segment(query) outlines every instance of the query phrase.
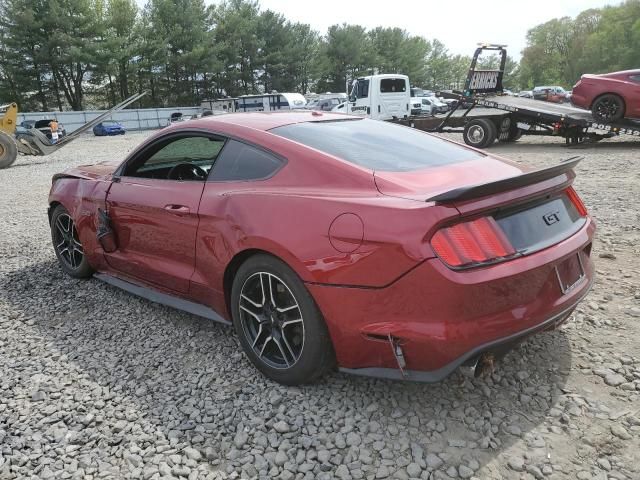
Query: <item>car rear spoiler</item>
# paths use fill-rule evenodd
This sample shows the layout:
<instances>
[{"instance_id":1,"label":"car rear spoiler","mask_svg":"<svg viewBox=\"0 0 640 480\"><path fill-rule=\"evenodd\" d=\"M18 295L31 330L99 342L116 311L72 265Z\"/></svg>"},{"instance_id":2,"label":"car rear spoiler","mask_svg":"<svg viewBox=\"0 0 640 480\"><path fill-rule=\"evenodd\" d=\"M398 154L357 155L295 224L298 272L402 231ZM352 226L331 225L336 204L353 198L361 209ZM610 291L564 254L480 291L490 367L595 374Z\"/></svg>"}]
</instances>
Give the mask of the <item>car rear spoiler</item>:
<instances>
[{"instance_id":1,"label":"car rear spoiler","mask_svg":"<svg viewBox=\"0 0 640 480\"><path fill-rule=\"evenodd\" d=\"M436 195L427 199L426 202L448 203L473 199L506 191L518 188L550 179L565 173L573 169L584 157L576 156L562 161L560 164L511 177L487 183L461 187Z\"/></svg>"}]
</instances>

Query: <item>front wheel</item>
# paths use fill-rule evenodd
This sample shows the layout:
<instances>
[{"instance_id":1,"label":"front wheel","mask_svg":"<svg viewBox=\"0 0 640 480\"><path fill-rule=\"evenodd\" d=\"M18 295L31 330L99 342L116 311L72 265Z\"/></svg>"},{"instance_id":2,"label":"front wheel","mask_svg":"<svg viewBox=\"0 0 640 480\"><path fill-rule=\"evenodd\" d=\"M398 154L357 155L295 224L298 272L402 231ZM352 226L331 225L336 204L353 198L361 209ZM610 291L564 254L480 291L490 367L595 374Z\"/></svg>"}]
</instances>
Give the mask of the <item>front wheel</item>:
<instances>
[{"instance_id":1,"label":"front wheel","mask_svg":"<svg viewBox=\"0 0 640 480\"><path fill-rule=\"evenodd\" d=\"M231 294L231 307L234 326L244 351L254 365L268 378L286 385L296 385L315 381L328 371L335 363L332 345L324 320L313 299L298 276L283 262L268 255L260 254L249 258L239 269L234 279Z\"/></svg>"},{"instance_id":2,"label":"front wheel","mask_svg":"<svg viewBox=\"0 0 640 480\"><path fill-rule=\"evenodd\" d=\"M89 265L85 255L83 246L79 238L75 224L70 214L62 205L58 205L53 212L50 225L53 245L56 256L63 270L72 277L79 278L89 278L94 272L93 268Z\"/></svg>"}]
</instances>

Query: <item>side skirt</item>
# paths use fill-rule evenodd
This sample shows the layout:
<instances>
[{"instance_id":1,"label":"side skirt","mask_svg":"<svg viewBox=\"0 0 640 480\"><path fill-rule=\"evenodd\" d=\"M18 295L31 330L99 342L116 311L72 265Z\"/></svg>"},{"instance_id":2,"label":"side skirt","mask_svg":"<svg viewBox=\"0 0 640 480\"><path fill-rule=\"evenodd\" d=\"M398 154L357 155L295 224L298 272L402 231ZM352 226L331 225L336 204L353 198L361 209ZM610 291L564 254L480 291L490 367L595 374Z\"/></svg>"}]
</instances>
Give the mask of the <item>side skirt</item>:
<instances>
[{"instance_id":1,"label":"side skirt","mask_svg":"<svg viewBox=\"0 0 640 480\"><path fill-rule=\"evenodd\" d=\"M183 299L167 294L161 292L148 287L129 282L104 273L95 273L94 277L104 282L150 301L174 308L227 325L231 325L231 323L209 307L198 303Z\"/></svg>"}]
</instances>

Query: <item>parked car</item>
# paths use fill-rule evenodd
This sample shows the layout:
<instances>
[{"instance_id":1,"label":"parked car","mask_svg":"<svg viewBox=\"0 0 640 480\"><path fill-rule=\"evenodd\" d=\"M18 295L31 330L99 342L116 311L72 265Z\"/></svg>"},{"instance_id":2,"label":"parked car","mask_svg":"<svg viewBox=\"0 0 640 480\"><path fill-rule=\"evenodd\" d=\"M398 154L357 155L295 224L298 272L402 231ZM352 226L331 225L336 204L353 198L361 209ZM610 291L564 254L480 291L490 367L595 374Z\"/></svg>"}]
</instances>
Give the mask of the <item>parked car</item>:
<instances>
[{"instance_id":1,"label":"parked car","mask_svg":"<svg viewBox=\"0 0 640 480\"><path fill-rule=\"evenodd\" d=\"M51 132L50 124L54 119L42 119L40 120L26 120L21 122L20 126L28 130L33 128L37 129L46 135L47 138L51 140L52 137ZM60 123L58 123L58 133L60 139L66 135L66 130L64 126Z\"/></svg>"},{"instance_id":2,"label":"parked car","mask_svg":"<svg viewBox=\"0 0 640 480\"><path fill-rule=\"evenodd\" d=\"M527 98L533 98L533 93L532 91L528 91L524 90L526 91L521 91L518 93L518 97Z\"/></svg>"},{"instance_id":3,"label":"parked car","mask_svg":"<svg viewBox=\"0 0 640 480\"><path fill-rule=\"evenodd\" d=\"M426 115L434 115L435 111L435 108L433 102L431 101L433 97L429 98L425 97L418 98L421 102L421 112L419 113Z\"/></svg>"},{"instance_id":4,"label":"parked car","mask_svg":"<svg viewBox=\"0 0 640 480\"><path fill-rule=\"evenodd\" d=\"M317 100L312 104L307 104L304 109L314 110L327 111L331 111L335 107L342 103L341 99L337 97L332 98L325 98Z\"/></svg>"},{"instance_id":5,"label":"parked car","mask_svg":"<svg viewBox=\"0 0 640 480\"><path fill-rule=\"evenodd\" d=\"M94 135L99 136L124 135L126 131L123 125L116 121L110 120L108 121L104 121L98 124L93 127L93 131Z\"/></svg>"},{"instance_id":6,"label":"parked car","mask_svg":"<svg viewBox=\"0 0 640 480\"><path fill-rule=\"evenodd\" d=\"M541 86L535 87L532 91L532 98L539 100L555 103L564 103L568 101L568 93L562 87L558 86Z\"/></svg>"},{"instance_id":7,"label":"parked car","mask_svg":"<svg viewBox=\"0 0 640 480\"><path fill-rule=\"evenodd\" d=\"M422 113L423 113L423 101L422 97L411 97L410 100L410 109L411 115L418 115Z\"/></svg>"},{"instance_id":8,"label":"parked car","mask_svg":"<svg viewBox=\"0 0 640 480\"><path fill-rule=\"evenodd\" d=\"M449 106L441 101L435 96L427 96L422 98L422 103L430 105L432 114L445 113L449 110Z\"/></svg>"},{"instance_id":9,"label":"parked car","mask_svg":"<svg viewBox=\"0 0 640 480\"><path fill-rule=\"evenodd\" d=\"M53 177L48 204L53 247L62 270L72 277L96 277L145 298L235 326L241 347L254 365L269 378L287 385L311 382L336 366L348 373L431 382L445 378L463 363L485 365L529 335L562 325L591 286L594 270L590 255L595 226L572 185L576 160L537 171L414 129L361 117L301 111L269 115L257 113L211 116L161 130L122 159L75 167Z\"/></svg>"},{"instance_id":10,"label":"parked car","mask_svg":"<svg viewBox=\"0 0 640 480\"><path fill-rule=\"evenodd\" d=\"M447 105L449 111L458 105L459 101L458 99L446 98L439 98L440 102L441 102Z\"/></svg>"},{"instance_id":11,"label":"parked car","mask_svg":"<svg viewBox=\"0 0 640 480\"><path fill-rule=\"evenodd\" d=\"M181 112L174 112L172 113L171 113L166 125L167 126L171 126L172 124L181 122L185 121L188 117L183 115Z\"/></svg>"},{"instance_id":12,"label":"parked car","mask_svg":"<svg viewBox=\"0 0 640 480\"><path fill-rule=\"evenodd\" d=\"M611 122L625 118L640 119L640 70L628 70L599 75L584 74L572 89L571 102L578 107L591 110L593 115L598 121Z\"/></svg>"}]
</instances>

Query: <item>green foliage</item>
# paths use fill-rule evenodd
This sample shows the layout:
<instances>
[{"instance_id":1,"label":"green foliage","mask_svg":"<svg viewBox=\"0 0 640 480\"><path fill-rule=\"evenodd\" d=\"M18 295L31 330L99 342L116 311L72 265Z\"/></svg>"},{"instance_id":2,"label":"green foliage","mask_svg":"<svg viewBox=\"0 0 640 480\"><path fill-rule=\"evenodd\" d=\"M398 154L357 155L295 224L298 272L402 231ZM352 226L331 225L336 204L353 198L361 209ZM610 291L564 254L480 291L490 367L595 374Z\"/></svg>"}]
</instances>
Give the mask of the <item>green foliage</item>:
<instances>
[{"instance_id":1,"label":"green foliage","mask_svg":"<svg viewBox=\"0 0 640 480\"><path fill-rule=\"evenodd\" d=\"M531 87L543 84L558 84L569 88L585 73L603 73L640 67L640 0L629 0L617 6L585 10L574 19L567 17L551 20L530 30L527 35L527 46L523 52L520 71L520 79L523 86Z\"/></svg>"},{"instance_id":2,"label":"green foliage","mask_svg":"<svg viewBox=\"0 0 640 480\"><path fill-rule=\"evenodd\" d=\"M273 91L324 92L343 92L354 78L376 72L408 74L413 85L431 89L463 87L470 60L468 56L451 56L442 42L412 35L400 28L377 28L368 30L358 25L332 25L323 36L306 24L292 22L276 12L261 9L257 0L225 0L208 7L203 0L148 0L144 8L139 10L137 0L0 0L0 102L18 101L21 109L33 110L103 108L113 105L137 91L147 90L151 93L140 101L139 106L198 105L202 99ZM640 26L634 35L640 36Z\"/></svg>"}]
</instances>

